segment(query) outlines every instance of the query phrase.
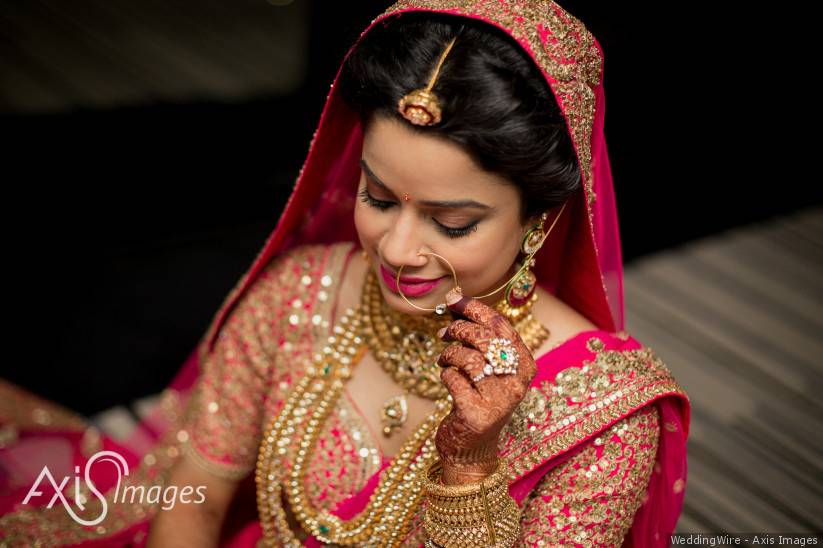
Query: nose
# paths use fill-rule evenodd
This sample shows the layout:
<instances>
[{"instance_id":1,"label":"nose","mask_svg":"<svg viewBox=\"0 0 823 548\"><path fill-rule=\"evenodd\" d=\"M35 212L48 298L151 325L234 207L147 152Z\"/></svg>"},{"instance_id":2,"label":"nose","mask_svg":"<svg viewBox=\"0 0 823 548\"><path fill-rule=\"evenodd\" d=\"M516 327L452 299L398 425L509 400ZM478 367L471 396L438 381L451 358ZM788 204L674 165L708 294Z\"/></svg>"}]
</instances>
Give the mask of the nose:
<instances>
[{"instance_id":1,"label":"nose","mask_svg":"<svg viewBox=\"0 0 823 548\"><path fill-rule=\"evenodd\" d=\"M424 250L420 236L422 230L413 217L413 212L409 211L400 214L396 221L386 233L383 238L381 255L388 265L397 270L404 265L403 275L408 275L407 269L424 266L428 259L428 255L418 255L419 252Z\"/></svg>"}]
</instances>

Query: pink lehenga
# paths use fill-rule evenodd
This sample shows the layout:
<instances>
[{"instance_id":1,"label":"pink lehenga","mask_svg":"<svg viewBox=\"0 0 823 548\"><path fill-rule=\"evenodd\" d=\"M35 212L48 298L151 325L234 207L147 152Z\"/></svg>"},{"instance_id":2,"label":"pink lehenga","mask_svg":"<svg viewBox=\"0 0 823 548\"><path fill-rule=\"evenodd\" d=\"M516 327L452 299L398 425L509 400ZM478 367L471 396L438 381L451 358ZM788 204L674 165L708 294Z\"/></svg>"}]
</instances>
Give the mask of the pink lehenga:
<instances>
[{"instance_id":1,"label":"pink lehenga","mask_svg":"<svg viewBox=\"0 0 823 548\"><path fill-rule=\"evenodd\" d=\"M254 474L271 419L278 416L292 387L304 376L305 363L320 350L344 311L338 309L339 283L359 245L352 217L363 136L358 116L343 102L333 84L307 157L282 216L254 262L227 297L201 341L151 413L129 440L111 440L78 416L7 383L0 383L0 487L0 535L9 546L55 545L143 546L152 517L169 505L191 503L198 493L167 498L169 469L184 453L215 475L242 482L222 531L221 546L255 546L262 540L275 545L320 546L318 539L295 532L287 521L275 519L270 509L280 502L268 497L276 480ZM535 260L538 284L588 318L598 328L576 334L537 358L538 372L527 395L504 431L498 451L512 463L511 494L522 508L520 545L667 546L681 511L687 475L686 445L690 414L689 399L658 355L623 330L622 273L619 232L608 154L604 137L603 52L586 27L554 2L517 0L421 0L396 2L365 29L355 45L375 25L409 11L433 11L477 19L506 31L539 66L563 111L583 174L584 191L574 196ZM311 503L347 520L365 507L393 460L384 455L356 404L344 391L318 438L304 486ZM420 546L424 539L419 508L402 532L403 546ZM75 479L102 450L121 455L125 464L96 462L89 473L95 490ZM282 447L284 468L295 447ZM42 478L46 466L57 486ZM105 508L105 519L95 522Z\"/></svg>"}]
</instances>

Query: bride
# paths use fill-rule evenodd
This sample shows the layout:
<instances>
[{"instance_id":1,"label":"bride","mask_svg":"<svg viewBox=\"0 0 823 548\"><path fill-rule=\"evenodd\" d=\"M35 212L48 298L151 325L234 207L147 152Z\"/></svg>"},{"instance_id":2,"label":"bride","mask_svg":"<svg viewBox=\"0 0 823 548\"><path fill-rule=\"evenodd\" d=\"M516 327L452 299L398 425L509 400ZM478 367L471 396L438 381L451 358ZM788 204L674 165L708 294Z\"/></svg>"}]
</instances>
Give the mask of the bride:
<instances>
[{"instance_id":1,"label":"bride","mask_svg":"<svg viewBox=\"0 0 823 548\"><path fill-rule=\"evenodd\" d=\"M179 546L320 546L324 544L371 546L667 546L683 505L690 400L657 354L624 331L619 232L603 124L602 49L585 26L553 1L400 0L373 21L348 52L330 92L306 160L282 216L258 257L230 294L149 420L154 442L148 447L128 446L102 436L88 441L89 425L67 421L61 435L87 459L92 449L120 449L134 468L125 485L204 488L203 502L162 507L157 501L118 501L112 476L100 470L94 482L108 491L85 506L92 513L106 501L109 514L99 527L80 527L58 506L10 504L24 490L7 490L0 529L10 540L59 544ZM19 407L59 415L63 411L20 391L10 391ZM14 428L30 437L38 434L36 424L20 419Z\"/></svg>"}]
</instances>

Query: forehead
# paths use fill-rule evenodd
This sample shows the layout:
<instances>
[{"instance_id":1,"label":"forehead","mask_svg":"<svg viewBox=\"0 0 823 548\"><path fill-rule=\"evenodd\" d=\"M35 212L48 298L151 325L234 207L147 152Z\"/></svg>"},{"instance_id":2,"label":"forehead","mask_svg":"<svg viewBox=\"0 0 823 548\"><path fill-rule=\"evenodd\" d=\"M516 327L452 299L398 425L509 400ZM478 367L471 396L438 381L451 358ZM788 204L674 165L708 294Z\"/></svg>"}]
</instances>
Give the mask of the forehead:
<instances>
[{"instance_id":1,"label":"forehead","mask_svg":"<svg viewBox=\"0 0 823 548\"><path fill-rule=\"evenodd\" d=\"M481 169L460 146L445 139L419 133L409 128L405 122L377 116L364 136L363 156L374 173L394 191L416 191L422 194L420 198L432 196L474 197L484 197L490 202L496 194L509 197L507 193L516 193L516 189L503 177Z\"/></svg>"}]
</instances>

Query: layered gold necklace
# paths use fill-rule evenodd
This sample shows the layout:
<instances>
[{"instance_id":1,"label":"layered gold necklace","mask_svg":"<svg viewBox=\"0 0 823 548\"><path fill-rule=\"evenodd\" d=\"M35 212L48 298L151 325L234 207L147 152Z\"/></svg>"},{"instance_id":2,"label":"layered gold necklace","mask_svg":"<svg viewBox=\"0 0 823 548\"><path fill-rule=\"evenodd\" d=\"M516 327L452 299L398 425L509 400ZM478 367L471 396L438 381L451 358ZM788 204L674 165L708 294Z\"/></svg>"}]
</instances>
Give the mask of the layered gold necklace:
<instances>
[{"instance_id":1,"label":"layered gold necklace","mask_svg":"<svg viewBox=\"0 0 823 548\"><path fill-rule=\"evenodd\" d=\"M360 304L353 310L348 308L336 325L321 353L315 354L306 368L306 373L290 392L281 410L263 432L255 474L258 507L264 543L270 546L302 546L301 542L291 531L283 503L283 492L295 517L303 529L324 543L340 545L368 544L388 547L397 546L403 541L410 522L422 499L422 474L438 456L434 441L435 430L451 409L451 396L434 382L433 371L419 363L436 365L430 357L437 354L442 341L437 342L433 331L423 332L429 339L405 337L408 323L384 324L394 317L390 311L375 300L376 278L371 268L366 278ZM435 410L422 421L381 475L379 483L363 511L347 521L313 506L307 493L305 481L317 439L352 373L352 369L369 349L384 363L384 368L406 389L436 400ZM529 337L528 348L536 348L547 335L525 313L521 337ZM401 370L399 356L416 356L419 360ZM416 350L396 348L405 341L422 341Z\"/></svg>"},{"instance_id":2,"label":"layered gold necklace","mask_svg":"<svg viewBox=\"0 0 823 548\"><path fill-rule=\"evenodd\" d=\"M264 431L256 469L258 507L265 544L272 546L303 546L291 532L282 502L283 490L296 519L302 527L322 542L340 545L369 544L389 547L399 545L423 495L420 477L436 456L433 433L452 407L449 398L438 399L435 408L403 445L389 467L381 473L380 483L363 511L350 520L343 520L327 511L314 508L308 497L305 484L307 465L311 460L317 438L341 394L345 381L350 378L353 367L368 349L360 336L363 328L362 306L348 310L340 319L321 354L315 355L304 376L292 390L280 412ZM290 460L282 458L289 453Z\"/></svg>"},{"instance_id":3,"label":"layered gold necklace","mask_svg":"<svg viewBox=\"0 0 823 548\"><path fill-rule=\"evenodd\" d=\"M450 324L455 318L450 315L416 316L402 313L390 307L382 296L376 274L369 268L366 276L361 301L364 317L366 342L375 358L405 393L391 397L384 403L381 414L382 433L388 436L405 424L408 414L408 403L405 397L409 392L428 399L438 400L447 396L448 392L440 379L440 368L436 361L441 352L452 343L443 341L436 336L437 330ZM512 323L529 349L534 352L549 335L549 330L532 316L531 309L537 298L536 291L524 305L517 307L509 306L504 297L493 306Z\"/></svg>"}]
</instances>

